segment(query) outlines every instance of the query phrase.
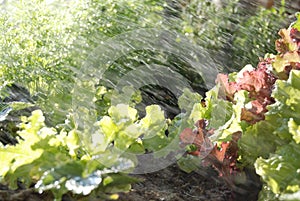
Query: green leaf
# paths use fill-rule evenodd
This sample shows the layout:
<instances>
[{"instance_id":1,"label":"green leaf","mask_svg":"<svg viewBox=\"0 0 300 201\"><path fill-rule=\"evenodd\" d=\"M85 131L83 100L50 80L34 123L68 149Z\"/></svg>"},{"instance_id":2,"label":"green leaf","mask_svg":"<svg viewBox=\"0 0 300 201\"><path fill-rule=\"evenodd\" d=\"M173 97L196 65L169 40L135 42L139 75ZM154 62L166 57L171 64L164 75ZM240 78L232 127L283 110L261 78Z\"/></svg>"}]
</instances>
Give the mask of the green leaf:
<instances>
[{"instance_id":1,"label":"green leaf","mask_svg":"<svg viewBox=\"0 0 300 201\"><path fill-rule=\"evenodd\" d=\"M99 189L100 190L99 195L102 196L103 192L110 193L128 192L129 191L131 187L130 183L135 183L141 181L141 179L128 176L127 175L118 173L119 174L110 174L104 177L102 184ZM110 200L113 196L115 198L114 200L118 199L118 195L117 197L114 193L112 197L111 195L109 198Z\"/></svg>"},{"instance_id":2,"label":"green leaf","mask_svg":"<svg viewBox=\"0 0 300 201\"><path fill-rule=\"evenodd\" d=\"M196 156L191 155L187 155L183 157L182 157L179 159L178 159L177 163L181 170L186 171L184 172L191 173L193 171L198 170L201 165L201 163L202 159Z\"/></svg>"},{"instance_id":3,"label":"green leaf","mask_svg":"<svg viewBox=\"0 0 300 201\"><path fill-rule=\"evenodd\" d=\"M225 100L220 97L218 92L219 88L217 85L216 87L207 92L206 107L204 107L200 104L195 104L194 108L190 117L195 122L200 119L206 119L209 123L208 128L215 130L213 135L209 137L212 141L216 142L220 140L221 141L226 141L231 139L232 132L233 133L241 130L240 121L240 116L241 108L240 104L234 105L230 102ZM236 95L237 97L242 92L237 92ZM242 106L245 103L241 102Z\"/></svg>"},{"instance_id":4,"label":"green leaf","mask_svg":"<svg viewBox=\"0 0 300 201\"><path fill-rule=\"evenodd\" d=\"M21 136L24 141L29 141L33 143L39 140L38 132L45 124L44 125L45 118L41 110L36 110L34 111L33 111L31 116L28 118L25 117L21 120L24 122L20 124L20 128L22 129L18 134ZM29 124L26 122L30 122ZM30 133L30 135L27 134Z\"/></svg>"},{"instance_id":5,"label":"green leaf","mask_svg":"<svg viewBox=\"0 0 300 201\"><path fill-rule=\"evenodd\" d=\"M232 134L238 132L242 132L244 131L244 127L248 127L246 122L241 122L241 118L242 108L244 108L246 104L250 101L248 97L249 95L248 91L241 90L237 92L236 92L234 96L235 105L230 102L222 100L222 101L224 101L219 103L221 107L216 108L215 114L216 113L217 113L216 117L212 117L219 123L214 135L209 138L220 142L229 141L231 140L232 136ZM224 111L219 113L218 115L218 111Z\"/></svg>"},{"instance_id":6,"label":"green leaf","mask_svg":"<svg viewBox=\"0 0 300 201\"><path fill-rule=\"evenodd\" d=\"M191 112L189 115L189 119L194 123L200 119L208 119L206 120L212 119L216 116L214 115L219 115L220 113L225 112L226 114L225 108L223 108L224 104L226 104L224 100L219 99L218 94L219 96L219 88L220 87L216 86L210 90L207 93L206 91L205 106L199 102L194 104ZM222 106L215 110L215 107L218 107L218 104L221 104ZM211 125L217 122L215 122L209 125L210 126L218 126L216 125ZM215 120L219 119L217 118L213 119ZM218 109L221 109L219 112Z\"/></svg>"},{"instance_id":7,"label":"green leaf","mask_svg":"<svg viewBox=\"0 0 300 201\"><path fill-rule=\"evenodd\" d=\"M142 141L139 137L137 140L130 145L129 150L130 153L139 154L143 154L145 153L145 149Z\"/></svg>"},{"instance_id":8,"label":"green leaf","mask_svg":"<svg viewBox=\"0 0 300 201\"><path fill-rule=\"evenodd\" d=\"M140 121L140 125L143 130L144 134L144 139L151 138L155 136L161 132L163 130L165 130L167 125L165 120L164 113L158 105L152 105L146 107L146 116L142 119Z\"/></svg>"},{"instance_id":9,"label":"green leaf","mask_svg":"<svg viewBox=\"0 0 300 201\"><path fill-rule=\"evenodd\" d=\"M179 107L181 110L185 110L186 112L190 112L193 108L194 104L199 103L201 103L202 98L203 98L200 94L191 92L188 88L186 88L183 90L183 94L178 98L178 103Z\"/></svg>"},{"instance_id":10,"label":"green leaf","mask_svg":"<svg viewBox=\"0 0 300 201\"><path fill-rule=\"evenodd\" d=\"M206 105L205 109L205 113L202 114L200 118L203 118L209 120L209 123L208 128L218 129L218 128L223 126L225 123L231 119L233 111L232 110L232 103L223 99L225 97L219 97L223 95L219 94L220 90L218 85L207 92L206 95L205 103Z\"/></svg>"},{"instance_id":11,"label":"green leaf","mask_svg":"<svg viewBox=\"0 0 300 201\"><path fill-rule=\"evenodd\" d=\"M2 177L6 175L9 171L13 172L19 167L23 165L29 164L40 157L42 155L43 151L42 149L34 150L32 150L31 145L33 144L27 143L22 142L15 146L6 146L2 148L1 146L0 151L0 158L1 162L0 167L0 176Z\"/></svg>"},{"instance_id":12,"label":"green leaf","mask_svg":"<svg viewBox=\"0 0 300 201\"><path fill-rule=\"evenodd\" d=\"M198 103L194 104L189 116L188 119L189 120L191 121L191 126L200 119L207 117L207 113L208 109L204 107L203 106L201 103Z\"/></svg>"},{"instance_id":13,"label":"green leaf","mask_svg":"<svg viewBox=\"0 0 300 201\"><path fill-rule=\"evenodd\" d=\"M80 143L78 135L75 130L71 130L65 138L65 142L67 147L69 150L69 152L70 156L75 157L76 157L76 153L75 151L80 147Z\"/></svg>"},{"instance_id":14,"label":"green leaf","mask_svg":"<svg viewBox=\"0 0 300 201\"><path fill-rule=\"evenodd\" d=\"M114 141L114 147L115 147L120 150L124 152L128 151L129 148L131 144L133 144L136 140L137 139L131 136L130 135L130 134L125 131L119 131L117 136ZM137 134L139 134L138 131Z\"/></svg>"},{"instance_id":15,"label":"green leaf","mask_svg":"<svg viewBox=\"0 0 300 201\"><path fill-rule=\"evenodd\" d=\"M283 73L286 67L290 65L290 63L295 63L300 62L300 57L296 51L292 52L289 52L283 55L277 55L275 58L275 62L274 60L273 66L276 72L279 73Z\"/></svg>"},{"instance_id":16,"label":"green leaf","mask_svg":"<svg viewBox=\"0 0 300 201\"><path fill-rule=\"evenodd\" d=\"M289 83L296 89L300 90L300 71L298 70L292 70L290 73L289 80L288 78L288 83Z\"/></svg>"},{"instance_id":17,"label":"green leaf","mask_svg":"<svg viewBox=\"0 0 300 201\"><path fill-rule=\"evenodd\" d=\"M50 170L45 171L41 178L37 182L35 186L36 190L37 188L40 194L41 193L47 190L52 190L56 199L58 200L61 199L62 195L70 190L72 190L71 188L73 180L75 180L80 177L83 171L84 166L84 162L82 161L66 161L65 163L50 169ZM84 192L87 191L83 186L81 186L82 188L80 192L74 190L74 193L78 193L79 194Z\"/></svg>"},{"instance_id":18,"label":"green leaf","mask_svg":"<svg viewBox=\"0 0 300 201\"><path fill-rule=\"evenodd\" d=\"M256 171L263 179L271 189L273 193L277 194L282 193L286 193L292 190L291 186L298 185L300 182L300 177L298 171L300 167L298 160L294 160L300 157L300 145L292 142L292 143L281 146L276 152L275 154L271 154L268 159L258 158L255 164ZM298 189L293 188L296 192Z\"/></svg>"},{"instance_id":19,"label":"green leaf","mask_svg":"<svg viewBox=\"0 0 300 201\"><path fill-rule=\"evenodd\" d=\"M273 133L275 128L273 125L266 121L261 121L251 126L246 129L238 143L239 143L239 153L241 157L240 160L245 165L250 165L254 164L255 160L260 157L264 158L268 158L269 154L275 152L276 148L277 147L285 143L286 142L282 140L277 136Z\"/></svg>"},{"instance_id":20,"label":"green leaf","mask_svg":"<svg viewBox=\"0 0 300 201\"><path fill-rule=\"evenodd\" d=\"M99 122L99 127L100 125L101 130L105 137L108 142L110 142L114 140L116 136L116 135L119 130L118 126L113 122L112 118L108 116L104 116Z\"/></svg>"},{"instance_id":21,"label":"green leaf","mask_svg":"<svg viewBox=\"0 0 300 201\"><path fill-rule=\"evenodd\" d=\"M19 139L19 143L16 146L8 145L0 148L0 158L1 162L0 167L0 174L3 178L9 171L13 172L19 167L23 165L29 164L41 156L44 150L40 149L33 149L32 146L41 139L38 132L44 124L44 116L40 110L32 111L32 116L28 118L23 118L23 122L20 127L24 129L19 132L19 134L23 139Z\"/></svg>"},{"instance_id":22,"label":"green leaf","mask_svg":"<svg viewBox=\"0 0 300 201\"><path fill-rule=\"evenodd\" d=\"M168 145L169 141L168 142L168 138L165 134L166 129L167 131L167 124L164 115L164 113L158 105L152 105L146 107L146 116L140 121L140 125L143 131L144 135L142 139L144 147L148 150L151 151L156 151L160 150L166 146ZM159 152L154 152L157 153Z\"/></svg>"},{"instance_id":23,"label":"green leaf","mask_svg":"<svg viewBox=\"0 0 300 201\"><path fill-rule=\"evenodd\" d=\"M300 13L298 12L294 15L298 18L297 19L292 25L292 27L296 28L299 32L300 30Z\"/></svg>"},{"instance_id":24,"label":"green leaf","mask_svg":"<svg viewBox=\"0 0 300 201\"><path fill-rule=\"evenodd\" d=\"M13 101L15 102L10 102L7 104L11 107L12 107L13 110L20 110L30 107L34 106L34 104L25 102Z\"/></svg>"},{"instance_id":25,"label":"green leaf","mask_svg":"<svg viewBox=\"0 0 300 201\"><path fill-rule=\"evenodd\" d=\"M132 123L137 120L137 110L125 104L119 104L115 106L111 106L108 111L109 115L112 119L118 126L123 125L128 125Z\"/></svg>"},{"instance_id":26,"label":"green leaf","mask_svg":"<svg viewBox=\"0 0 300 201\"><path fill-rule=\"evenodd\" d=\"M298 145L300 142L300 125L299 125L292 119L290 119L288 123L289 131L292 134L293 138Z\"/></svg>"}]
</instances>

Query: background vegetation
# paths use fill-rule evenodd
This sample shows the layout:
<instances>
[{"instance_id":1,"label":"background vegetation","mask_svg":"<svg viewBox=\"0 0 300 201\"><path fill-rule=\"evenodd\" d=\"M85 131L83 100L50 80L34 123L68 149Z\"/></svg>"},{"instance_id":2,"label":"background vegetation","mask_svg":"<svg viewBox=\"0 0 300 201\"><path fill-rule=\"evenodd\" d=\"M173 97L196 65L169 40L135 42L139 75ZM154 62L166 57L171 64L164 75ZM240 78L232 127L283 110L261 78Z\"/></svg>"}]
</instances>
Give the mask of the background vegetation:
<instances>
[{"instance_id":1,"label":"background vegetation","mask_svg":"<svg viewBox=\"0 0 300 201\"><path fill-rule=\"evenodd\" d=\"M227 167L221 174L225 175L241 163L238 172L245 167L255 168L264 181L264 188L259 198L284 198L295 196L299 190L297 173L298 163L289 163L291 159L286 153L293 153L297 159L299 147L298 131L299 127L298 116L289 115L297 112L299 100L291 94L298 89L295 83L299 83L298 66L299 60L297 31L291 39L291 31L281 32L282 41L275 46L278 31L289 24L289 11L285 6L285 2L268 9L261 7L253 7L253 12L246 11L241 1L222 1L222 5L203 0L177 1L153 0L108 0L52 1L35 0L33 1L8 1L2 5L0 21L0 47L1 121L6 123L0 127L5 131L5 139L1 135L0 152L0 181L12 188L17 188L20 183L27 188L33 187L40 192L51 191L57 201L67 194L75 199L87 199L88 195L105 199L117 199L117 192L130 190L130 184L138 181L125 174L134 170L138 162L135 154L156 153L155 157L166 157L172 149L183 150L196 155L203 152L196 142L181 137L193 135L196 121L198 132L209 136L211 129L218 128L212 141L214 149L204 152L221 159L221 165L217 167L215 161L211 162L216 168ZM212 61L211 65L224 72L234 72L221 81L225 86L225 91L230 93L226 100L220 98L219 84L209 91L204 84L203 77L196 72L186 60L171 53L152 49L135 50L113 61L103 76L94 83L82 82L76 78L84 72L81 68L94 49L109 39L120 34L146 28L154 28L158 30L166 30L186 36L190 43L205 49ZM128 72L147 64L166 66L185 77L195 92L184 90L179 99L161 86L147 86L135 91L129 103L111 104L117 82ZM249 67L238 73L247 63L256 66L265 53L270 53L257 70L250 71L249 77L258 79L254 86L239 79ZM202 158L189 155L178 160L179 166L186 171L192 171ZM93 119L94 130L82 130L81 122L76 121L76 115L80 109ZM278 178L273 170L282 166L290 167L296 179L291 182L285 178L288 168L281 169ZM78 86L87 93L95 92L89 101L74 92L74 86ZM74 99L82 101L82 106L89 106L91 101L96 107L89 109L72 107ZM227 156L220 148L233 144L237 147L231 153L235 157ZM248 108L250 103L262 110L263 118ZM25 108L33 111L30 117L17 118ZM268 146L267 152L260 147L249 152L254 144L258 145L261 141ZM270 131L262 138L257 134L261 127ZM223 162L230 157L234 161L234 165L229 167ZM289 114L282 110L288 103L293 106ZM274 76L280 80L275 83L264 80ZM237 146L236 132L244 135ZM283 120L278 129L271 123ZM240 86L233 93L231 86ZM245 120L240 116L248 110ZM237 157L237 150L241 151L242 157ZM272 73L265 66L273 66ZM187 144L184 148L180 147L180 142ZM275 136L278 141L268 142ZM123 90L134 91L129 86ZM210 121L208 126L204 123L204 119ZM172 142L171 149L164 149ZM278 47L286 47L286 53ZM262 102L262 97L266 98L269 102ZM231 185L232 180L229 176L227 181ZM270 90L266 94L259 91ZM128 80L129 85L135 82ZM276 101L274 105L266 107ZM263 116L268 108L269 112ZM288 89L288 94L283 92Z\"/></svg>"}]
</instances>

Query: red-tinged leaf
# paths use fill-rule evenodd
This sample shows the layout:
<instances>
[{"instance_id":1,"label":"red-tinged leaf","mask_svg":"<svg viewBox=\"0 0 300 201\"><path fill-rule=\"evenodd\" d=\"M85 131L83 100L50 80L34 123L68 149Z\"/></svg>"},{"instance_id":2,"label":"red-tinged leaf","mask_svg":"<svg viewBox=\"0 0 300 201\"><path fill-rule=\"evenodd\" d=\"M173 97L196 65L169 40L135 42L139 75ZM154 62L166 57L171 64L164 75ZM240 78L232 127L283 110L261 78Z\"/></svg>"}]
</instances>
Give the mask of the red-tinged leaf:
<instances>
[{"instance_id":1,"label":"red-tinged leaf","mask_svg":"<svg viewBox=\"0 0 300 201\"><path fill-rule=\"evenodd\" d=\"M190 155L196 156L200 156L201 153L198 149L197 151L189 152Z\"/></svg>"},{"instance_id":2,"label":"red-tinged leaf","mask_svg":"<svg viewBox=\"0 0 300 201\"><path fill-rule=\"evenodd\" d=\"M220 84L220 94L226 96L226 99L230 101L232 101L235 93L236 93L237 89L237 85L236 82L229 82L228 77L228 75L224 74L218 74L217 76L216 83L219 84Z\"/></svg>"},{"instance_id":3,"label":"red-tinged leaf","mask_svg":"<svg viewBox=\"0 0 300 201\"><path fill-rule=\"evenodd\" d=\"M264 119L264 115L260 115L259 113L257 114L254 112L252 112L244 108L242 109L241 120L243 120L251 124L254 124Z\"/></svg>"},{"instance_id":4,"label":"red-tinged leaf","mask_svg":"<svg viewBox=\"0 0 300 201\"><path fill-rule=\"evenodd\" d=\"M230 146L229 146L225 155L225 157L229 164L229 174L235 174L239 172L240 171L238 167L236 165L238 157L238 141L240 138L242 134L241 132L236 132L232 134L232 141L230 142Z\"/></svg>"},{"instance_id":5,"label":"red-tinged leaf","mask_svg":"<svg viewBox=\"0 0 300 201\"><path fill-rule=\"evenodd\" d=\"M300 69L300 33L297 29L292 27L292 28L280 30L279 35L280 33L281 39L276 40L276 48L279 54L275 57L275 60L273 64L274 70L276 71L277 75L280 79L284 80L288 79L289 72L293 69Z\"/></svg>"},{"instance_id":6,"label":"red-tinged leaf","mask_svg":"<svg viewBox=\"0 0 300 201\"><path fill-rule=\"evenodd\" d=\"M213 129L209 130L206 129L206 128L208 124L208 122L206 120L202 119L200 120L198 120L195 124L195 125L198 129L197 130L197 134L199 134L203 136L204 138L209 136L213 134L214 132L214 130Z\"/></svg>"},{"instance_id":7,"label":"red-tinged leaf","mask_svg":"<svg viewBox=\"0 0 300 201\"><path fill-rule=\"evenodd\" d=\"M201 146L202 142L203 141L202 136L198 135L195 134L191 128L185 128L180 135L180 139L183 144L194 144L198 147Z\"/></svg>"},{"instance_id":8,"label":"red-tinged leaf","mask_svg":"<svg viewBox=\"0 0 300 201\"><path fill-rule=\"evenodd\" d=\"M248 109L243 108L242 111L241 116L241 120L247 121L249 123L253 124L257 122L265 119L265 114L267 111L266 106L274 102L270 100L269 101L266 97L265 100L257 100L251 101L252 108Z\"/></svg>"},{"instance_id":9,"label":"red-tinged leaf","mask_svg":"<svg viewBox=\"0 0 300 201\"><path fill-rule=\"evenodd\" d=\"M298 50L297 43L295 43L291 37L290 33L291 29L281 29L278 34L281 36L281 39L279 39L275 42L276 48L276 49L280 54L284 54L290 51L296 51Z\"/></svg>"},{"instance_id":10,"label":"red-tinged leaf","mask_svg":"<svg viewBox=\"0 0 300 201\"><path fill-rule=\"evenodd\" d=\"M267 100L266 98L266 101L262 101L258 100L251 101L252 107L249 111L253 112L251 113L259 114L267 112L266 106L267 105L263 103L268 101Z\"/></svg>"},{"instance_id":11,"label":"red-tinged leaf","mask_svg":"<svg viewBox=\"0 0 300 201\"><path fill-rule=\"evenodd\" d=\"M299 30L298 30L295 28L291 28L290 31L290 36L293 42L298 44L300 41L300 34ZM298 45L298 49L299 51L299 47Z\"/></svg>"},{"instance_id":12,"label":"red-tinged leaf","mask_svg":"<svg viewBox=\"0 0 300 201\"><path fill-rule=\"evenodd\" d=\"M229 142L224 142L222 143L220 148L219 149L216 145L209 155L204 159L204 164L208 165L209 164L213 166L219 173L219 175L223 177L228 184L231 185L233 184L231 177L232 174L236 174L240 171L236 165L237 160L238 156L238 145L237 143L240 138L242 133L241 132L237 132L232 134L232 140Z\"/></svg>"},{"instance_id":13,"label":"red-tinged leaf","mask_svg":"<svg viewBox=\"0 0 300 201\"><path fill-rule=\"evenodd\" d=\"M230 144L229 142L225 143L224 141L221 145L221 146L220 150L217 145L214 148L211 152L211 155L214 156L214 160L215 159L222 163L224 160L226 151Z\"/></svg>"},{"instance_id":14,"label":"red-tinged leaf","mask_svg":"<svg viewBox=\"0 0 300 201\"><path fill-rule=\"evenodd\" d=\"M269 69L274 61L275 60L271 58L260 61L256 69L248 71L249 70L243 71L243 76L238 78L235 82L229 82L228 75L220 74L218 76L216 82L220 84L220 94L225 94L228 101L233 101L234 95L237 91L241 90L245 90L249 92L249 98L256 100L252 104L252 108L248 109L244 108L243 110L242 119L241 119L253 124L263 119L264 119L264 113L267 112L266 106L275 102L271 96L272 90L274 86L276 79L275 75L271 73Z\"/></svg>"},{"instance_id":15,"label":"red-tinged leaf","mask_svg":"<svg viewBox=\"0 0 300 201\"><path fill-rule=\"evenodd\" d=\"M288 52L284 54L280 55L277 55L273 64L273 66L277 73L280 79L282 79L286 80L288 77L290 70L295 69L299 66L300 60L300 56L297 50L293 52Z\"/></svg>"},{"instance_id":16,"label":"red-tinged leaf","mask_svg":"<svg viewBox=\"0 0 300 201\"><path fill-rule=\"evenodd\" d=\"M271 66L274 59L268 59L260 61L257 68L249 71L247 70L243 72L243 76L238 78L235 82L228 82L228 75L219 74L217 79L217 83L220 83L220 92L226 93L226 99L232 102L235 93L240 90L245 90L249 92L249 98L256 100L251 102L252 106L250 109L243 108L242 112L242 117L241 119L253 124L259 121L264 119L264 113L267 112L266 106L275 102L271 95L274 85L277 78L267 69Z\"/></svg>"},{"instance_id":17,"label":"red-tinged leaf","mask_svg":"<svg viewBox=\"0 0 300 201\"><path fill-rule=\"evenodd\" d=\"M198 156L202 154L200 153L206 153L211 151L212 145L212 144L208 137L209 135L213 134L213 130L208 131L206 128L207 124L205 120L203 119L196 122L197 129L195 130L190 129L192 128L185 128L180 135L180 139L182 144L185 146L191 144L195 145L197 147L197 151L193 152L190 152L190 154Z\"/></svg>"},{"instance_id":18,"label":"red-tinged leaf","mask_svg":"<svg viewBox=\"0 0 300 201\"><path fill-rule=\"evenodd\" d=\"M271 88L275 82L275 76L268 71L266 65L259 65L258 68L250 72L248 71L244 72L243 77L237 80L237 83L240 90L245 90L249 91L251 96L253 96L253 98L256 98L258 93L262 92L264 91L268 93L259 95L270 96L271 91L270 87ZM267 91L264 90L268 89L267 90Z\"/></svg>"}]
</instances>

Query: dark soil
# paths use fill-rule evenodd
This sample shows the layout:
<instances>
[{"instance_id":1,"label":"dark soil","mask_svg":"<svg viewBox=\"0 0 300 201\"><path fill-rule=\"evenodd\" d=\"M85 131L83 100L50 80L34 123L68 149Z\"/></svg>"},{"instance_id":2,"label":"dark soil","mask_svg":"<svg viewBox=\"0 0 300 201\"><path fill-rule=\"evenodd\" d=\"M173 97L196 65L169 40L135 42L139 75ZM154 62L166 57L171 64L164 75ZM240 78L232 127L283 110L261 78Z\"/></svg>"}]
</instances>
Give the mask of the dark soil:
<instances>
[{"instance_id":1,"label":"dark soil","mask_svg":"<svg viewBox=\"0 0 300 201\"><path fill-rule=\"evenodd\" d=\"M208 169L201 171L189 173L189 174L182 171L175 165L174 165L164 169L157 172L141 175L135 176L144 180L144 181L133 185L132 190L128 193L121 193L119 200L122 201L139 201L143 200L152 201L205 201L209 200L216 201L222 201L231 200L231 191L227 187L225 183L217 177L217 173L212 170L213 169Z\"/></svg>"},{"instance_id":2,"label":"dark soil","mask_svg":"<svg viewBox=\"0 0 300 201\"><path fill-rule=\"evenodd\" d=\"M142 180L142 181L132 185L132 189L127 193L120 193L118 201L195 201L256 201L261 184L257 183L252 184L254 180L247 182L253 185L245 186L234 192L231 191L222 179L218 177L217 173L212 168L207 168L190 173L186 173L180 170L175 164L157 172L140 175L131 175ZM39 194L32 189L9 190L6 186L0 184L0 201L53 201L53 196L49 192L47 193ZM62 201L73 201L77 200L65 195Z\"/></svg>"},{"instance_id":3,"label":"dark soil","mask_svg":"<svg viewBox=\"0 0 300 201\"><path fill-rule=\"evenodd\" d=\"M216 172L210 169L203 171L194 172L189 174L182 171L175 165L173 165L165 169L152 173L141 175L132 175L143 180L144 181L134 184L131 191L127 193L121 193L120 196L119 201L176 201L200 201L204 200L221 201L231 200L231 191L227 188L225 183L218 179ZM9 190L5 185L0 185L0 201L30 201L51 200L54 198L49 194L39 194L32 189L16 190ZM70 200L66 197L65 201Z\"/></svg>"},{"instance_id":4,"label":"dark soil","mask_svg":"<svg viewBox=\"0 0 300 201\"><path fill-rule=\"evenodd\" d=\"M218 201L257 201L259 192L262 186L259 177L255 174L253 170L245 169L245 175L243 182L235 186L230 189L222 178L218 177L218 173L211 168L204 168L195 172L187 173L181 171L177 165L174 165L157 172L135 176L144 180L140 183L134 184L132 190L128 193L124 193L120 194L119 201L139 201L143 200L148 201Z\"/></svg>"}]
</instances>

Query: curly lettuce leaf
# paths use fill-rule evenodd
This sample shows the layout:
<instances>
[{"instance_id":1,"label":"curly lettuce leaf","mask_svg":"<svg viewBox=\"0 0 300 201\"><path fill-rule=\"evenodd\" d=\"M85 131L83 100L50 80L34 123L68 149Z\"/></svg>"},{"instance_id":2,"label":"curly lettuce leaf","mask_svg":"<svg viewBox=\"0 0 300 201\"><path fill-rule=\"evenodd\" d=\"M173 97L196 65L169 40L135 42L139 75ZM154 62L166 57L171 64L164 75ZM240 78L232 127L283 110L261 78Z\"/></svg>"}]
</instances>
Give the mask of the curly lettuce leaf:
<instances>
[{"instance_id":1,"label":"curly lettuce leaf","mask_svg":"<svg viewBox=\"0 0 300 201\"><path fill-rule=\"evenodd\" d=\"M299 114L300 104L299 94L300 92L298 83L300 82L300 71L292 70L287 81L281 80L276 81L276 87L272 95L275 99L276 103L269 106L269 111L266 117L265 126L255 132L256 136L261 135L268 136L271 141L266 138L256 139L256 143L260 141L268 144L272 146L271 142L273 141L273 152L272 149L268 150L271 154L267 157L265 150L257 151L261 154L254 164L257 172L262 178L266 185L263 189L260 196L260 201L272 197L273 193L278 200L300 200L296 196L298 195L300 179L299 171L300 167L299 159L300 155L299 132L300 118Z\"/></svg>"},{"instance_id":2,"label":"curly lettuce leaf","mask_svg":"<svg viewBox=\"0 0 300 201\"><path fill-rule=\"evenodd\" d=\"M297 160L300 156L300 145L293 142L282 146L274 153L276 154L271 154L269 158L265 159L261 157L256 160L255 164L256 172L261 176L263 180L268 186L274 194L280 194L282 195L288 193L294 193L299 191L300 177L299 173L300 165L298 160Z\"/></svg>"},{"instance_id":3,"label":"curly lettuce leaf","mask_svg":"<svg viewBox=\"0 0 300 201\"><path fill-rule=\"evenodd\" d=\"M98 191L105 192L121 191L130 188L130 183L135 181L122 173L129 171L135 166L134 162L128 158L120 157L119 154L106 149L101 152L98 151L97 155L83 151L80 142L78 130L65 131L64 129L59 132L53 128L45 126L43 113L39 110L35 110L29 118L22 117L19 134L20 138L18 139L19 143L14 146L8 145L0 147L0 161L1 159L0 170L1 182L7 182L11 188L17 188L17 183L20 182L27 187L34 185L37 191L41 192L50 190L56 200L60 200L65 193L71 191L75 194L79 194L82 196ZM122 180L122 184L118 183L118 177ZM107 177L113 177L113 180L108 181Z\"/></svg>"}]
</instances>

